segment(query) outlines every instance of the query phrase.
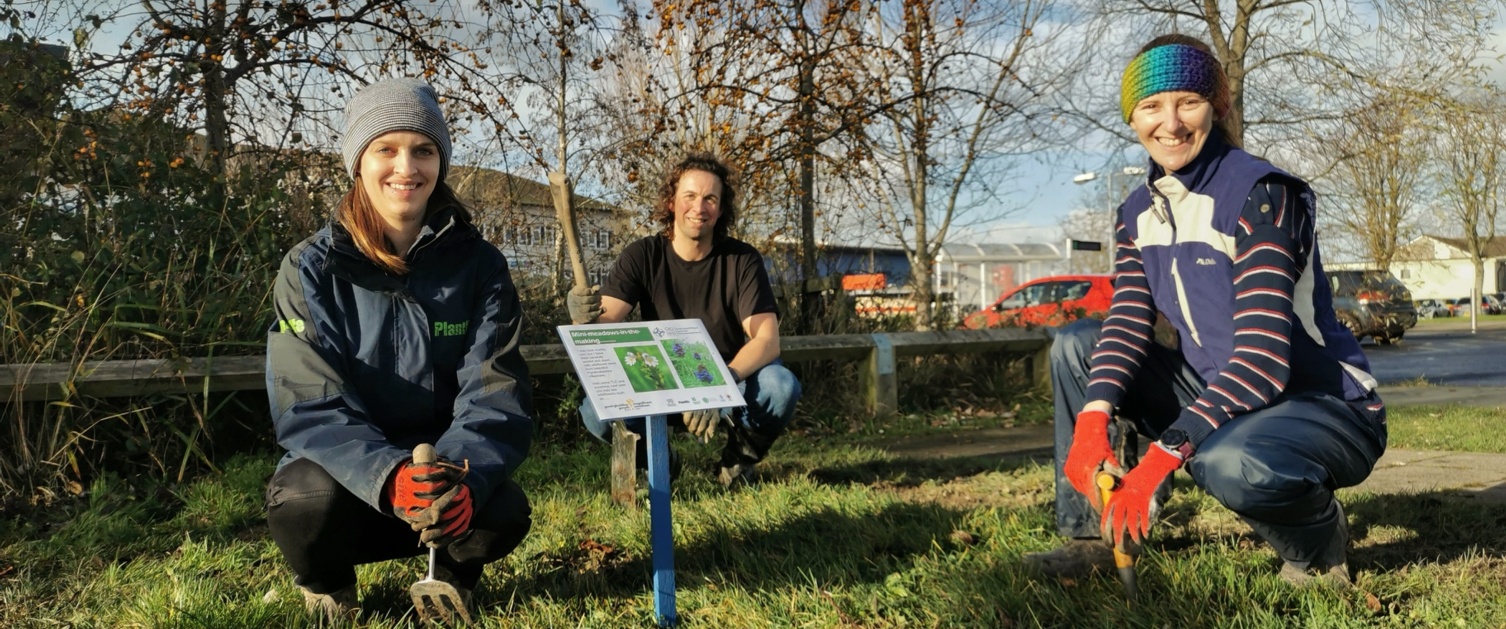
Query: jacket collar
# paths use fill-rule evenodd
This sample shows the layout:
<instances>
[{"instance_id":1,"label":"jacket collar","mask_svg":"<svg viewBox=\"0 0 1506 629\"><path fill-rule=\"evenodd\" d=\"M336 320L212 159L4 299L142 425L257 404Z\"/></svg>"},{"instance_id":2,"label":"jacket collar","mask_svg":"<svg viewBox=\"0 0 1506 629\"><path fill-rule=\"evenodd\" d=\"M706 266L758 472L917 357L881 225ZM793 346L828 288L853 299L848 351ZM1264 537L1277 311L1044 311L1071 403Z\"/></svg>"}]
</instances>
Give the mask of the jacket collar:
<instances>
[{"instance_id":1,"label":"jacket collar","mask_svg":"<svg viewBox=\"0 0 1506 629\"><path fill-rule=\"evenodd\" d=\"M1217 172L1219 165L1233 147L1223 140L1222 132L1215 130L1211 134L1198 156L1184 168L1171 174L1187 191L1197 191L1209 183ZM1154 182L1166 175L1164 169L1151 158L1147 169L1149 182Z\"/></svg>"},{"instance_id":2,"label":"jacket collar","mask_svg":"<svg viewBox=\"0 0 1506 629\"><path fill-rule=\"evenodd\" d=\"M359 250L349 232L336 220L331 220L328 228L332 255L327 257L325 265L327 270L354 283L371 289L392 292L405 292L405 278L392 276L375 265ZM434 251L462 243L479 236L479 232L451 206L444 206L429 213L417 239L405 257L411 269L430 259Z\"/></svg>"}]
</instances>

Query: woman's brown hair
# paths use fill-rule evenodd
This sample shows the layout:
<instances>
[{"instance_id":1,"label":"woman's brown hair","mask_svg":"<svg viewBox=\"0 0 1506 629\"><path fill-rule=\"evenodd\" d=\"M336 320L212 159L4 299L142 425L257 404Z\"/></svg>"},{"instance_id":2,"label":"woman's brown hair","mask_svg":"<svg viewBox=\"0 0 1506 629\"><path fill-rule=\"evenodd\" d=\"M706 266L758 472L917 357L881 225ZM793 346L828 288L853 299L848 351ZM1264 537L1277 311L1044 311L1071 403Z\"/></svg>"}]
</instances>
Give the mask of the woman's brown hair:
<instances>
[{"instance_id":1,"label":"woman's brown hair","mask_svg":"<svg viewBox=\"0 0 1506 629\"><path fill-rule=\"evenodd\" d=\"M384 223L372 205L358 176L354 184L338 204L336 218L339 223L351 236L358 249L379 268L396 275L404 275L409 271L403 254L393 252L385 236ZM425 212L426 221L432 209L454 206L458 220L469 223L471 219L470 213L447 184L440 181L428 200Z\"/></svg>"}]
</instances>

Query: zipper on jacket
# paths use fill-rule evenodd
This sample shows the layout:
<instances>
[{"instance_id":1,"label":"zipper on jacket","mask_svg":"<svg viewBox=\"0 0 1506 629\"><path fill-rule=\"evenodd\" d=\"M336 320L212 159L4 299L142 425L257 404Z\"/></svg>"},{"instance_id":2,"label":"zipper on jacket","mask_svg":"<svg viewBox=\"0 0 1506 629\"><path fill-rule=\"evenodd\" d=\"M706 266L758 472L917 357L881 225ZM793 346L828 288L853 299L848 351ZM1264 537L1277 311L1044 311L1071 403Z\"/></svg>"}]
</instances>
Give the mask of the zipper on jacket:
<instances>
[{"instance_id":1,"label":"zipper on jacket","mask_svg":"<svg viewBox=\"0 0 1506 629\"><path fill-rule=\"evenodd\" d=\"M1168 221L1166 212L1163 208L1163 203L1169 207L1169 200L1157 188L1147 183L1147 187L1151 194L1152 198L1152 202L1151 211L1161 224L1166 224Z\"/></svg>"},{"instance_id":2,"label":"zipper on jacket","mask_svg":"<svg viewBox=\"0 0 1506 629\"><path fill-rule=\"evenodd\" d=\"M1182 316L1194 343L1201 347L1200 336L1192 316L1189 303L1183 282L1178 270L1178 260L1173 253L1171 268L1171 274L1176 291Z\"/></svg>"}]
</instances>

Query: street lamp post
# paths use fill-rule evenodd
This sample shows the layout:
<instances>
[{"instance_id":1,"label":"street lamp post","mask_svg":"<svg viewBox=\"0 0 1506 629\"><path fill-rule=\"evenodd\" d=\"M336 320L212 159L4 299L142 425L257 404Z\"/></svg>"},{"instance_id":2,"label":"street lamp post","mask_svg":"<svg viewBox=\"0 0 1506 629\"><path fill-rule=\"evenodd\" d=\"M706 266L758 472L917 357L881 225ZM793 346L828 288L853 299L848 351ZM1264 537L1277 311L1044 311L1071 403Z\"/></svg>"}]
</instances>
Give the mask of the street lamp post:
<instances>
[{"instance_id":1,"label":"street lamp post","mask_svg":"<svg viewBox=\"0 0 1506 629\"><path fill-rule=\"evenodd\" d=\"M1111 197L1115 191L1112 185L1112 181L1115 176L1140 176L1146 173L1145 167L1128 166L1123 168L1118 172L1111 170L1101 173ZM1107 252L1108 272L1112 274L1114 270L1116 236L1115 229L1115 218L1111 216L1109 222L1109 235L1103 250ZM1095 180L1099 177L1100 173L1096 171L1088 171L1073 177L1073 183L1081 185Z\"/></svg>"}]
</instances>

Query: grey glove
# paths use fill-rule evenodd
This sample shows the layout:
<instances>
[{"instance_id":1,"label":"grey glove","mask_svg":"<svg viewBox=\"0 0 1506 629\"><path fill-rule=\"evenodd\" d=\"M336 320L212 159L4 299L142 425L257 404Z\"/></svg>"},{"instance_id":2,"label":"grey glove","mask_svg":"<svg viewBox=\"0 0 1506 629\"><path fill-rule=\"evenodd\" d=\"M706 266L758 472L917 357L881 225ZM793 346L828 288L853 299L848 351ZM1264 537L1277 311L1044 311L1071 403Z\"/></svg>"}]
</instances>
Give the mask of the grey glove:
<instances>
[{"instance_id":1,"label":"grey glove","mask_svg":"<svg viewBox=\"0 0 1506 629\"><path fill-rule=\"evenodd\" d=\"M709 443L714 435L716 427L720 420L721 414L720 409L704 409L685 413L683 418L687 429L690 433L703 443Z\"/></svg>"},{"instance_id":2,"label":"grey glove","mask_svg":"<svg viewBox=\"0 0 1506 629\"><path fill-rule=\"evenodd\" d=\"M572 323L577 325L593 323L597 321L603 311L601 303L600 286L593 286L585 289L579 287L573 288L566 296L567 309L571 318Z\"/></svg>"}]
</instances>

